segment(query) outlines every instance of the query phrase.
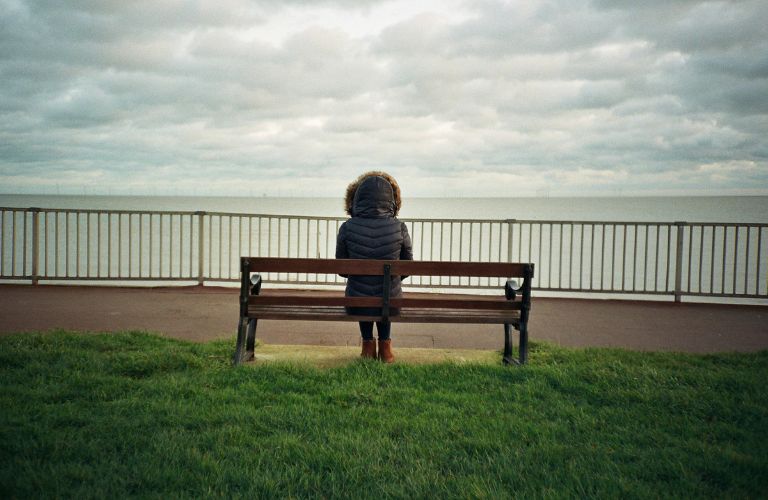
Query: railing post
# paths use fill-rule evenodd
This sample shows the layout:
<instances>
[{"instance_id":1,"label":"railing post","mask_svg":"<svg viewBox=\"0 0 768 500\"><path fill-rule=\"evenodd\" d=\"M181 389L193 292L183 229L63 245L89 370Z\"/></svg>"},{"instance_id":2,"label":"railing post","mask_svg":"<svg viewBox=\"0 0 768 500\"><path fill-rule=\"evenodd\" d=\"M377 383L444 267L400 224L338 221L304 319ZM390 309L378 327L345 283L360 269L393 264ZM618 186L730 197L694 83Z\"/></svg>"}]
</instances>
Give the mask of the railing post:
<instances>
[{"instance_id":1,"label":"railing post","mask_svg":"<svg viewBox=\"0 0 768 500\"><path fill-rule=\"evenodd\" d=\"M681 302L682 290L682 270L683 248L683 241L684 229L687 225L687 222L679 221L675 221L676 233L677 242L676 240L675 271L675 278L674 301L678 303Z\"/></svg>"},{"instance_id":2,"label":"railing post","mask_svg":"<svg viewBox=\"0 0 768 500\"><path fill-rule=\"evenodd\" d=\"M507 225L508 229L508 233L507 254L507 262L512 262L512 257L513 235L513 225L516 221L516 219L506 219L505 221Z\"/></svg>"},{"instance_id":3,"label":"railing post","mask_svg":"<svg viewBox=\"0 0 768 500\"><path fill-rule=\"evenodd\" d=\"M32 251L32 285L37 285L39 280L39 231L40 227L39 220L40 209L36 207L33 207L28 210L32 213L33 218Z\"/></svg>"},{"instance_id":4,"label":"railing post","mask_svg":"<svg viewBox=\"0 0 768 500\"><path fill-rule=\"evenodd\" d=\"M202 286L204 282L204 217L206 213L203 211L199 211L194 214L198 216L198 263L198 285Z\"/></svg>"}]
</instances>

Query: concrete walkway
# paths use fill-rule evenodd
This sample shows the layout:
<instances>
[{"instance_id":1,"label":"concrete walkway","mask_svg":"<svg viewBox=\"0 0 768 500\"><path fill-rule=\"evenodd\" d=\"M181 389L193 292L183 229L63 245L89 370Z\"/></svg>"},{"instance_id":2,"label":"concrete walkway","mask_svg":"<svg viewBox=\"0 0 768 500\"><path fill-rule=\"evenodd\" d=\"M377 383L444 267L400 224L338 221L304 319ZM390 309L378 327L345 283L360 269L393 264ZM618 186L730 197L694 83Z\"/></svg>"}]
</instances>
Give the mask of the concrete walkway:
<instances>
[{"instance_id":1,"label":"concrete walkway","mask_svg":"<svg viewBox=\"0 0 768 500\"><path fill-rule=\"evenodd\" d=\"M529 327L531 341L547 341L566 346L606 346L642 350L677 351L701 353L768 349L768 306L680 304L661 302L541 298L534 296ZM92 331L149 330L176 338L197 341L235 337L238 313L238 290L231 288L197 287L155 288L125 288L86 286L58 286L0 285L0 335L15 332L44 331L57 328ZM494 349L502 348L503 330L499 325L394 324L392 329L395 346ZM260 321L256 337L269 344L355 345L360 342L355 323L319 322Z\"/></svg>"}]
</instances>

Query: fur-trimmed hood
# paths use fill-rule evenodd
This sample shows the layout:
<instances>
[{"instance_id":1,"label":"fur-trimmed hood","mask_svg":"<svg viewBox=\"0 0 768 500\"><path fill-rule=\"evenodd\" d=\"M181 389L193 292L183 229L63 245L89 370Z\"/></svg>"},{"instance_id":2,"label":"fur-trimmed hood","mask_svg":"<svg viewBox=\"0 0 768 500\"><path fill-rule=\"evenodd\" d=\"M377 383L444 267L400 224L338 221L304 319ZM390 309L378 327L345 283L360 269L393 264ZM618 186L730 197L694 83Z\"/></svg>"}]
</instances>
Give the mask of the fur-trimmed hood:
<instances>
[{"instance_id":1,"label":"fur-trimmed hood","mask_svg":"<svg viewBox=\"0 0 768 500\"><path fill-rule=\"evenodd\" d=\"M401 192L398 184L392 176L384 172L378 171L371 171L363 174L347 186L345 198L345 210L349 216L371 216L375 205L376 216L381 216L388 211L390 216L395 217L399 213L401 205ZM386 187L387 182L391 188L391 194ZM368 178L363 190L359 189ZM375 200L370 198L375 195ZM376 178L386 181L382 182Z\"/></svg>"}]
</instances>

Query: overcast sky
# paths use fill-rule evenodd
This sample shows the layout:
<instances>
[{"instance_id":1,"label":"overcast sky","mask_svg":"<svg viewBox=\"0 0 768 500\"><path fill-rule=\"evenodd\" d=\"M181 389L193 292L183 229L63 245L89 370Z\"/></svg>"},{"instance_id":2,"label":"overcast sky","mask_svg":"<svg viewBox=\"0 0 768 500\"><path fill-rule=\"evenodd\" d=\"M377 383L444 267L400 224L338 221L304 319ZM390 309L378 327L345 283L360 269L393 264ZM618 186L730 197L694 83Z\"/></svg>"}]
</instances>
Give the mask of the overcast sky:
<instances>
[{"instance_id":1,"label":"overcast sky","mask_svg":"<svg viewBox=\"0 0 768 500\"><path fill-rule=\"evenodd\" d=\"M654 0L473 1L363 0L312 1L186 0L0 0L0 193L203 194L337 196L351 179L368 169L385 169L397 177L408 196L631 195L680 194L768 194L768 4L765 0L722 2Z\"/></svg>"}]
</instances>

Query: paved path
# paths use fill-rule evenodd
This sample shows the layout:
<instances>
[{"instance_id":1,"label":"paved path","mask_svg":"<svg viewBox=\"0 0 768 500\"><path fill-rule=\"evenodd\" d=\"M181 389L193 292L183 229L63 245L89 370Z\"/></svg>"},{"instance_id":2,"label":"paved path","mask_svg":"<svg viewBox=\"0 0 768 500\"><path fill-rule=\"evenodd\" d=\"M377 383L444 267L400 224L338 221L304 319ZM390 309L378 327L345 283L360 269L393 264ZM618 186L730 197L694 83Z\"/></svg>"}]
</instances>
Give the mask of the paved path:
<instances>
[{"instance_id":1,"label":"paved path","mask_svg":"<svg viewBox=\"0 0 768 500\"><path fill-rule=\"evenodd\" d=\"M685 351L689 352L754 351L768 348L768 306L683 304L640 301L533 298L530 326L531 341L548 341L567 346L610 346L641 350ZM147 288L127 288L84 286L59 286L0 285L0 333L48 330L58 328L93 331L150 330L176 338L198 341L233 337L236 328L238 311L237 289L207 287ZM501 349L503 330L500 325L470 325L394 324L393 337L396 346ZM257 336L268 344L357 345L359 340L356 323L314 322L260 321Z\"/></svg>"}]
</instances>

